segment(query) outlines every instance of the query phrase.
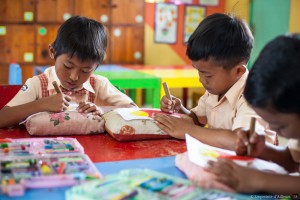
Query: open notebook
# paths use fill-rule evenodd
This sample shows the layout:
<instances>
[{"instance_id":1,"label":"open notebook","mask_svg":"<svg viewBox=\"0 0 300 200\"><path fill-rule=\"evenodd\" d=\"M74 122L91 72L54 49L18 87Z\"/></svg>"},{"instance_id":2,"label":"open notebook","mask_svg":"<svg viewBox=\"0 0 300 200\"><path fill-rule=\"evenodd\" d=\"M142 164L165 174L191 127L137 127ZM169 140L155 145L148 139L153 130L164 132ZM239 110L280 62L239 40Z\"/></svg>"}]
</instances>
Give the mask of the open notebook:
<instances>
[{"instance_id":1,"label":"open notebook","mask_svg":"<svg viewBox=\"0 0 300 200\"><path fill-rule=\"evenodd\" d=\"M270 162L256 158L249 157L245 156L237 156L235 152L207 145L199 141L187 134L186 135L186 140L188 152L189 160L194 163L202 167L206 167L208 161L211 160L216 161L217 159L222 157L227 158L232 160L236 163L240 165L249 167L257 169L257 170L266 171L283 174L287 174L287 171L282 167L276 164L277 163Z\"/></svg>"}]
</instances>

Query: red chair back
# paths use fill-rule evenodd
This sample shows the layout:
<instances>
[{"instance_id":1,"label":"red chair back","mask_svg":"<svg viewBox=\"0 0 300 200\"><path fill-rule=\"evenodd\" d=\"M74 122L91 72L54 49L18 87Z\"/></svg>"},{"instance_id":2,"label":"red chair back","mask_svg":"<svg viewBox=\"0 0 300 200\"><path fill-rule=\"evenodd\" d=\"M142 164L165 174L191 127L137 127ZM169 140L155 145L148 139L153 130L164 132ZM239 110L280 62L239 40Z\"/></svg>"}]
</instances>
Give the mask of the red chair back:
<instances>
[{"instance_id":1,"label":"red chair back","mask_svg":"<svg viewBox=\"0 0 300 200\"><path fill-rule=\"evenodd\" d=\"M22 85L0 85L0 109L1 109L16 95L20 89L21 89Z\"/></svg>"}]
</instances>

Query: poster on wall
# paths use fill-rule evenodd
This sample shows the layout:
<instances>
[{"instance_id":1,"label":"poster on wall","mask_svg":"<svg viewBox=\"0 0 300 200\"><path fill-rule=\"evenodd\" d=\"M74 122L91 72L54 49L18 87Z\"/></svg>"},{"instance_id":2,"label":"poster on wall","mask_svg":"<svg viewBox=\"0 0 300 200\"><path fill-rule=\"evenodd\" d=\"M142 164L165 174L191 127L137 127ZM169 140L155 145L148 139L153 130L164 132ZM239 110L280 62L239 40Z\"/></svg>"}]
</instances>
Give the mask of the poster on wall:
<instances>
[{"instance_id":1,"label":"poster on wall","mask_svg":"<svg viewBox=\"0 0 300 200\"><path fill-rule=\"evenodd\" d=\"M173 44L177 42L177 27L178 9L177 5L164 3L158 3L157 5L156 3L155 26L155 37L154 41L158 43L166 43Z\"/></svg>"},{"instance_id":2,"label":"poster on wall","mask_svg":"<svg viewBox=\"0 0 300 200\"><path fill-rule=\"evenodd\" d=\"M205 18L206 9L205 7L197 6L187 6L185 7L184 26L184 35L183 33L184 39L184 43L186 43L191 35L197 27L201 21Z\"/></svg>"},{"instance_id":3,"label":"poster on wall","mask_svg":"<svg viewBox=\"0 0 300 200\"><path fill-rule=\"evenodd\" d=\"M199 0L199 5L206 6L218 6L219 4L219 0Z\"/></svg>"}]
</instances>

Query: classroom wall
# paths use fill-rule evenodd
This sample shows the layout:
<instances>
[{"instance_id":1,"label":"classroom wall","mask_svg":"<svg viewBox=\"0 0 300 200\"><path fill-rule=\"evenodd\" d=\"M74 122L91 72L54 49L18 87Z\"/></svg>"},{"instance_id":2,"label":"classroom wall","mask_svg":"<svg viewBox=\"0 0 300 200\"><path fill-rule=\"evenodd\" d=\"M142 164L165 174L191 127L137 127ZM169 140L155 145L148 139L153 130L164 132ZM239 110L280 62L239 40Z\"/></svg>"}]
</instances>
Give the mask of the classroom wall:
<instances>
[{"instance_id":1,"label":"classroom wall","mask_svg":"<svg viewBox=\"0 0 300 200\"><path fill-rule=\"evenodd\" d=\"M146 11L145 22L145 59L144 61L145 65L159 65L163 66L168 65L181 65L190 64L189 60L185 54L186 46L182 42L183 27L184 9L183 5L179 5L178 26L178 39L177 44L158 44L154 42L154 25L155 7L155 3L149 3L149 0L146 2L145 13ZM250 8L251 0L220 0L220 6L217 8L208 8L206 16L215 12L232 13L238 16L243 19L250 25ZM290 13L289 28L289 32L294 33L300 33L300 25L299 21L300 17L300 0L290 0ZM161 0L158 2L168 2L168 0Z\"/></svg>"},{"instance_id":2,"label":"classroom wall","mask_svg":"<svg viewBox=\"0 0 300 200\"><path fill-rule=\"evenodd\" d=\"M290 16L289 31L292 33L300 33L300 25L299 21L300 17L300 11L299 13L300 7L300 0L291 0L290 5Z\"/></svg>"},{"instance_id":3,"label":"classroom wall","mask_svg":"<svg viewBox=\"0 0 300 200\"><path fill-rule=\"evenodd\" d=\"M154 27L155 7L156 3L150 3L150 1L146 1L145 13L145 57L144 61L145 65L159 65L163 66L168 65L181 65L190 64L189 60L185 54L186 48L186 44L185 46L183 40L184 20L184 4L178 5L178 13L177 36L177 40L176 44L163 44L154 42ZM225 0L219 0L219 6L206 6L206 16L216 12L225 12ZM197 4L198 0L194 0L194 5L200 5ZM170 1L166 0L161 2L168 3Z\"/></svg>"},{"instance_id":4,"label":"classroom wall","mask_svg":"<svg viewBox=\"0 0 300 200\"><path fill-rule=\"evenodd\" d=\"M250 19L250 0L225 0L225 12L228 13L232 13L237 16L243 19L248 23L249 23Z\"/></svg>"}]
</instances>

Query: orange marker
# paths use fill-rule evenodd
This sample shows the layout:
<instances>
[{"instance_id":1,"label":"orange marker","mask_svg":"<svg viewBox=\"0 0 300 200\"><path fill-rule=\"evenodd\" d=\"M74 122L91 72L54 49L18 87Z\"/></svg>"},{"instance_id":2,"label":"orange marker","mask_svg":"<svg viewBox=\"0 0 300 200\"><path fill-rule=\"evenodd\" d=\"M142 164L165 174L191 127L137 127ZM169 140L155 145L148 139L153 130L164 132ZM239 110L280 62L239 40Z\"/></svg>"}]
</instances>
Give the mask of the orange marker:
<instances>
[{"instance_id":1,"label":"orange marker","mask_svg":"<svg viewBox=\"0 0 300 200\"><path fill-rule=\"evenodd\" d=\"M63 174L65 169L65 165L62 161L62 163L60 163L57 171L58 174Z\"/></svg>"},{"instance_id":2,"label":"orange marker","mask_svg":"<svg viewBox=\"0 0 300 200\"><path fill-rule=\"evenodd\" d=\"M16 183L14 179L12 178L11 177L8 181L9 186L10 185L14 185Z\"/></svg>"}]
</instances>

